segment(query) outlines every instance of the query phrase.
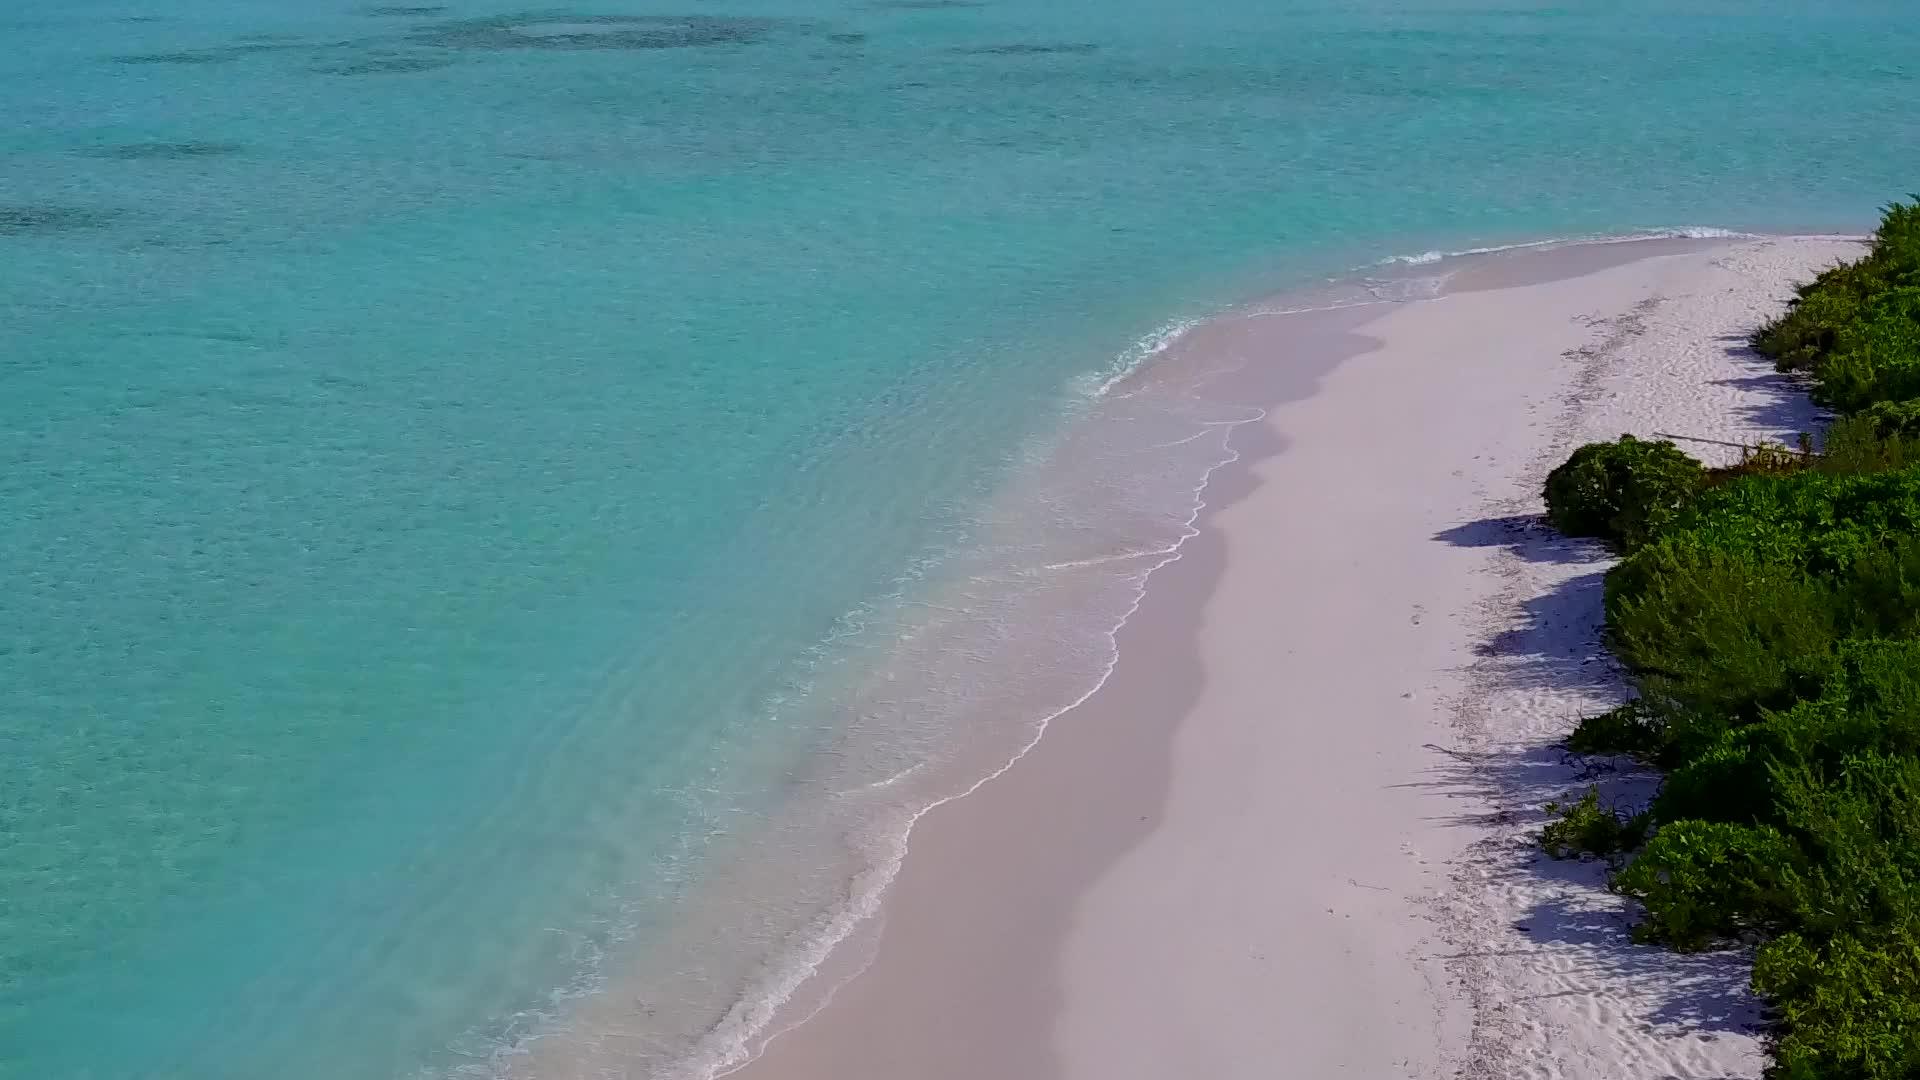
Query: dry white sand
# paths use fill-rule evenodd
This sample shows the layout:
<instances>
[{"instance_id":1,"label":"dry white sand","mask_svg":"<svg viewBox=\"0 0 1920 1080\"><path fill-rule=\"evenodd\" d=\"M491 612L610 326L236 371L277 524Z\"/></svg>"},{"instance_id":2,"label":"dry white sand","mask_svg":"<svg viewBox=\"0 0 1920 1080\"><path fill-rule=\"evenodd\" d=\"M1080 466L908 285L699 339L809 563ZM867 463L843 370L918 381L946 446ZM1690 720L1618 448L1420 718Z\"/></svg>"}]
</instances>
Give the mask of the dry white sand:
<instances>
[{"instance_id":1,"label":"dry white sand","mask_svg":"<svg viewBox=\"0 0 1920 1080\"><path fill-rule=\"evenodd\" d=\"M1757 1076L1762 1059L1741 955L1681 956L1628 942L1629 913L1601 887L1605 868L1538 858L1530 843L1544 803L1587 782L1555 746L1580 716L1618 702L1625 686L1597 643L1604 554L1537 524L1543 474L1581 441L1662 431L1742 442L1810 429L1808 406L1740 343L1801 279L1858 249L1844 240L1797 239L1650 244L1526 254L1467 266L1440 299L1308 315L1228 317L1187 336L1178 349L1226 351L1249 362L1228 393L1270 408L1265 422L1235 430L1241 461L1215 475L1197 536L1153 580L1144 604L1119 635L1119 663L1108 683L1000 779L924 818L885 906L877 956L816 1015L784 1033L738 1075L766 1080L1131 1080L1465 1076L1618 1080ZM1281 368L1345 354L1308 397L1289 387ZM1631 798L1645 779L1603 773L1610 794Z\"/></svg>"}]
</instances>

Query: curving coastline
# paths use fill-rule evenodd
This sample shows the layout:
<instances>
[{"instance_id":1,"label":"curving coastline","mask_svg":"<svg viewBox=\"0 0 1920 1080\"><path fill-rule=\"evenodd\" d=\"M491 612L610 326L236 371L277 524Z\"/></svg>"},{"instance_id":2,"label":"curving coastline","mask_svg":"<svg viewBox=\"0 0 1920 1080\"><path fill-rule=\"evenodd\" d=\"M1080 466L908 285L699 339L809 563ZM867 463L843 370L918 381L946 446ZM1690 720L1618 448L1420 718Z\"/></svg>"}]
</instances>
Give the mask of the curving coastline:
<instances>
[{"instance_id":1,"label":"curving coastline","mask_svg":"<svg viewBox=\"0 0 1920 1080\"><path fill-rule=\"evenodd\" d=\"M1524 717L1491 707L1472 732L1467 692L1488 697L1481 645L1532 598L1492 583L1516 552L1437 540L1469 512L1531 499L1537 470L1584 425L1643 427L1698 419L1699 382L1759 376L1725 354L1685 371L1653 369L1655 345L1695 353L1780 296L1787 283L1847 247L1831 239L1720 237L1532 250L1450 267L1448 290L1431 302L1229 314L1184 333L1152 367L1206 369L1211 391L1265 416L1233 431L1232 454L1196 495L1195 532L1174 550L1116 632L1118 659L1094 690L998 771L920 821L867 951L833 975L834 992L768 1027L770 1047L737 1076L1161 1076L1191 1039L1223 1053L1208 1075L1257 1075L1275 1059L1349 1068L1354 1052L1417 1076L1524 1050L1513 1028L1568 1046L1564 1019L1512 1019L1484 938L1526 931L1493 928L1489 894L1534 896L1541 884L1493 883L1513 857L1496 821L1525 812L1512 793L1448 771L1461 759L1419 748L1424 741L1477 755L1476 742L1544 739L1541 717L1607 694L1590 681L1530 688ZM1365 554L1426 565L1433 581L1386 593L1408 609L1392 622L1429 629L1404 642L1355 611L1338 620L1348 651L1276 621L1271 610L1328 598L1347 568L1310 561L1349 513L1364 513ZM1359 482L1316 486L1314 467L1353 468L1355 430L1368 430L1379 481L1440 438L1479 448L1397 503L1340 508ZM1751 1037L1649 1034L1631 1014L1596 1038L1656 1061L1750 1059ZM1267 772L1221 757L1202 770L1192 758L1230 737L1258 744L1297 737L1304 762ZM1223 970L1221 929L1314 980ZM1221 919L1193 889L1276 902L1277 911ZM1344 952L1276 930L1330 910ZM1513 328L1490 361L1463 355L1483 318ZM1376 726L1331 737L1312 711L1356 709ZM1681 320L1656 343L1620 331L1651 309ZM1384 430L1363 414L1399 400L1417 412L1404 431ZM1194 1028L1158 982L1193 975L1177 1000L1211 1003ZM1234 851L1220 834L1266 829L1276 841L1269 851ZM1208 801L1227 772L1253 808ZM1484 805L1447 827L1422 821L1463 800ZM1520 431L1483 431L1473 416L1529 416ZM1566 629L1553 648L1579 653L1591 626ZM1219 688L1236 661L1257 673L1230 694ZM1390 670L1407 689L1353 691ZM1232 713L1273 712L1267 729ZM1554 1075L1606 1075L1569 1062ZM1322 665L1292 658L1320 647ZM1328 1035L1371 1030L1359 1043Z\"/></svg>"}]
</instances>

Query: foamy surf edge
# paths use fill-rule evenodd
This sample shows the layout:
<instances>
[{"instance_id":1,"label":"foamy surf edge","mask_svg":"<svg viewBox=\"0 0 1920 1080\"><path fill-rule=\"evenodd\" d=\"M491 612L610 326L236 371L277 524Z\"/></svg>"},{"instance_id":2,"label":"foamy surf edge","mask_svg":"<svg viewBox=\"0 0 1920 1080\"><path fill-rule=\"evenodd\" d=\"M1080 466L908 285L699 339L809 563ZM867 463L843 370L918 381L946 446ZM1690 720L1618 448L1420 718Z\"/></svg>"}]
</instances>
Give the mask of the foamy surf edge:
<instances>
[{"instance_id":1,"label":"foamy surf edge","mask_svg":"<svg viewBox=\"0 0 1920 1080\"><path fill-rule=\"evenodd\" d=\"M1105 398L1148 364L1175 346L1190 330L1237 309L1246 308L1259 315L1291 315L1424 299L1421 295L1386 296L1370 289L1367 297L1331 303L1269 309L1257 301L1231 304L1199 314L1165 323L1120 352L1108 366L1074 379L1069 387L1073 397L1091 402ZM1610 233L1581 234L1458 249L1430 249L1419 253L1390 255L1305 286L1303 290L1345 282L1365 286L1368 271L1392 267L1422 267L1454 259L1518 251L1684 239L1699 240L1737 240L1761 238L1761 234L1714 226L1686 225Z\"/></svg>"},{"instance_id":2,"label":"foamy surf edge","mask_svg":"<svg viewBox=\"0 0 1920 1080\"><path fill-rule=\"evenodd\" d=\"M1117 355L1105 368L1077 377L1069 383L1069 393L1073 397L1090 402L1103 399L1133 374L1158 357L1163 355L1189 331L1214 317L1216 312L1168 322L1143 337Z\"/></svg>"},{"instance_id":3,"label":"foamy surf edge","mask_svg":"<svg viewBox=\"0 0 1920 1080\"><path fill-rule=\"evenodd\" d=\"M1668 239L1755 239L1760 235L1712 226L1679 226L1620 233L1599 233L1451 250L1432 249L1415 254L1401 254L1388 256L1370 265L1376 267L1399 265L1404 266L1430 265L1448 259L1513 251L1599 244L1629 243Z\"/></svg>"}]
</instances>

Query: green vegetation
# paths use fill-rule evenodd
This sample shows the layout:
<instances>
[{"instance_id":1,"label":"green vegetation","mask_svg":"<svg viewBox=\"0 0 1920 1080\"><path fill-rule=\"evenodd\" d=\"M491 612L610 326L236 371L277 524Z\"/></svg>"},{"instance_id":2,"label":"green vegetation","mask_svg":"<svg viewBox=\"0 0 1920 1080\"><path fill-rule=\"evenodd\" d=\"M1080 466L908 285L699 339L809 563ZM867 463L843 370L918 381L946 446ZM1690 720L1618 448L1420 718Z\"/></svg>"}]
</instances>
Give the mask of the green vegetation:
<instances>
[{"instance_id":1,"label":"green vegetation","mask_svg":"<svg viewBox=\"0 0 1920 1080\"><path fill-rule=\"evenodd\" d=\"M1636 848L1644 841L1649 820L1645 814L1631 814L1601 804L1598 788L1594 785L1576 802L1566 804L1548 803L1546 810L1559 816L1543 829L1541 844L1554 858L1609 858Z\"/></svg>"},{"instance_id":2,"label":"green vegetation","mask_svg":"<svg viewBox=\"0 0 1920 1080\"><path fill-rule=\"evenodd\" d=\"M1585 755L1623 755L1650 762L1661 760L1667 741L1666 723L1660 712L1649 707L1645 701L1636 699L1607 712L1583 719L1567 741L1568 750Z\"/></svg>"},{"instance_id":3,"label":"green vegetation","mask_svg":"<svg viewBox=\"0 0 1920 1080\"><path fill-rule=\"evenodd\" d=\"M1610 645L1630 671L1640 695L1632 704L1583 721L1567 743L1577 753L1630 755L1668 770L1658 797L1638 815L1602 805L1597 789L1557 812L1541 841L1554 856L1605 855L1621 861L1613 887L1646 905L1639 939L1691 951L1743 940L1757 945L1754 983L1777 1017L1769 1080L1886 1080L1920 1077L1920 203L1890 207L1866 257L1824 273L1753 340L1780 368L1808 377L1816 399L1840 412L1818 454L1778 447L1751 454L1737 467L1707 471L1666 444L1630 440L1584 447L1547 479L1548 516L1563 532L1606 538L1626 554L1608 576L1605 602Z\"/></svg>"},{"instance_id":4,"label":"green vegetation","mask_svg":"<svg viewBox=\"0 0 1920 1080\"><path fill-rule=\"evenodd\" d=\"M1568 461L1548 475L1545 494L1550 523L1569 536L1596 537L1622 548L1635 547L1676 513L1706 484L1706 474L1701 463L1667 441L1645 442L1625 434L1615 443L1590 444L1577 450Z\"/></svg>"},{"instance_id":5,"label":"green vegetation","mask_svg":"<svg viewBox=\"0 0 1920 1080\"><path fill-rule=\"evenodd\" d=\"M1863 418L1871 424L1872 434L1881 439L1911 439L1920 435L1920 398L1898 401L1877 401L1863 411Z\"/></svg>"},{"instance_id":6,"label":"green vegetation","mask_svg":"<svg viewBox=\"0 0 1920 1080\"><path fill-rule=\"evenodd\" d=\"M1774 359L1780 370L1810 373L1817 379L1815 398L1845 411L1857 411L1877 401L1903 401L1920 395L1897 392L1898 385L1920 366L1920 357L1910 350L1920 326L1920 200L1912 204L1895 203L1886 210L1869 252L1862 259L1829 269L1799 291L1784 314L1754 334L1753 346ZM1860 395L1861 389L1877 385L1883 390Z\"/></svg>"},{"instance_id":7,"label":"green vegetation","mask_svg":"<svg viewBox=\"0 0 1920 1080\"><path fill-rule=\"evenodd\" d=\"M1783 876L1788 875L1795 853L1788 839L1770 827L1687 820L1668 824L1655 832L1643 851L1614 878L1615 889L1642 900L1650 917L1635 929L1638 940L1665 943L1681 949L1696 949L1747 930L1769 928L1779 922Z\"/></svg>"},{"instance_id":8,"label":"green vegetation","mask_svg":"<svg viewBox=\"0 0 1920 1080\"><path fill-rule=\"evenodd\" d=\"M1892 470L1911 464L1920 464L1920 436L1909 436L1898 432L1882 433L1882 421L1869 411L1838 419L1827 429L1821 454L1814 461L1815 467L1832 474L1843 475Z\"/></svg>"}]
</instances>

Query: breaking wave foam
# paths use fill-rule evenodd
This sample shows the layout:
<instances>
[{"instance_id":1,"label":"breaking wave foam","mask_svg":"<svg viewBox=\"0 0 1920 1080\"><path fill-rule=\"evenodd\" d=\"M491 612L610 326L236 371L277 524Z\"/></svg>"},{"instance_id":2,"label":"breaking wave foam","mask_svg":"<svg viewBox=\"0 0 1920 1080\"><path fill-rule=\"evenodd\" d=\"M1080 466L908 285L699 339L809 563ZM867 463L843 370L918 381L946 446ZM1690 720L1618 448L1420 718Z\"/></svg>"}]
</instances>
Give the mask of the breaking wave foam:
<instances>
[{"instance_id":1,"label":"breaking wave foam","mask_svg":"<svg viewBox=\"0 0 1920 1080\"><path fill-rule=\"evenodd\" d=\"M1399 265L1410 266L1430 265L1446 259L1511 251L1598 244L1627 243L1666 239L1744 239L1756 235L1717 227L1699 226L1682 226L1621 234L1596 234L1444 251L1430 250L1414 254L1392 255L1378 261L1375 266Z\"/></svg>"}]
</instances>

